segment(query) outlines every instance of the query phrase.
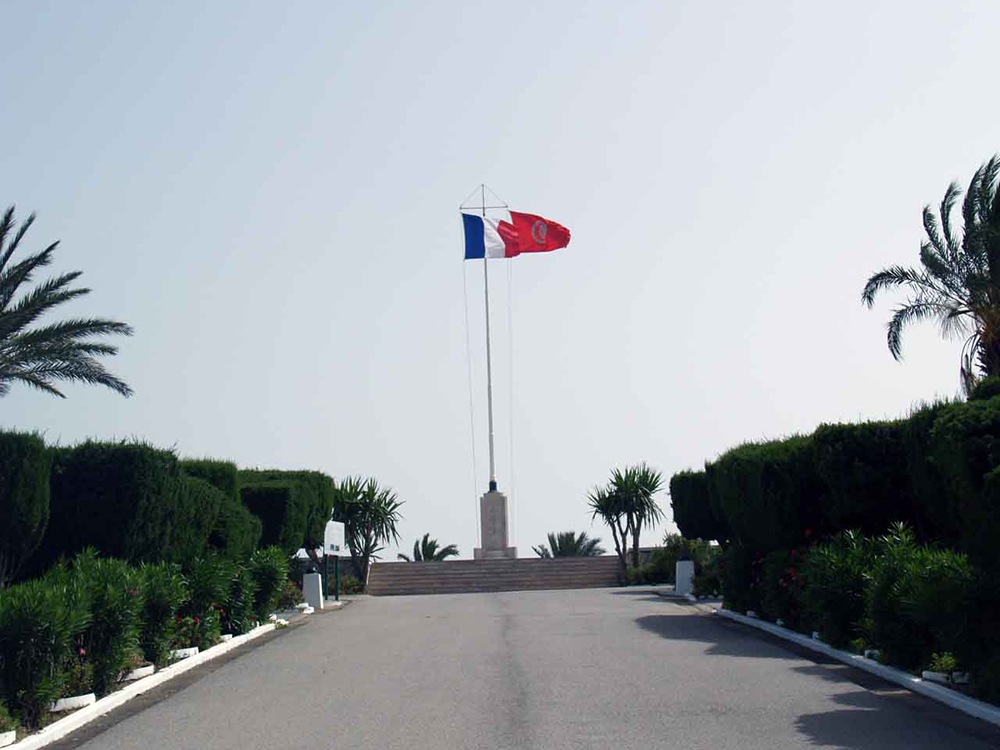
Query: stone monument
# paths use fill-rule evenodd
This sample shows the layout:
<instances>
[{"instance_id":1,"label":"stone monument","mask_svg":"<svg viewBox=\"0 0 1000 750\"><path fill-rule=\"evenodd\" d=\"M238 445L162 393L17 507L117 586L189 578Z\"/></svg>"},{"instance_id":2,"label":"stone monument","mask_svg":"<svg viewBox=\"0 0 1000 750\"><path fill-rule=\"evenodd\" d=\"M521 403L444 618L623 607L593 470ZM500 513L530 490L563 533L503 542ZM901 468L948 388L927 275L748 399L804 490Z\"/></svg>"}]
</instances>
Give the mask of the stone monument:
<instances>
[{"instance_id":1,"label":"stone monument","mask_svg":"<svg viewBox=\"0 0 1000 750\"><path fill-rule=\"evenodd\" d=\"M489 491L480 498L481 540L482 546L474 549L474 559L515 559L517 555L516 547L509 546L507 497L497 490L495 481L491 481Z\"/></svg>"}]
</instances>

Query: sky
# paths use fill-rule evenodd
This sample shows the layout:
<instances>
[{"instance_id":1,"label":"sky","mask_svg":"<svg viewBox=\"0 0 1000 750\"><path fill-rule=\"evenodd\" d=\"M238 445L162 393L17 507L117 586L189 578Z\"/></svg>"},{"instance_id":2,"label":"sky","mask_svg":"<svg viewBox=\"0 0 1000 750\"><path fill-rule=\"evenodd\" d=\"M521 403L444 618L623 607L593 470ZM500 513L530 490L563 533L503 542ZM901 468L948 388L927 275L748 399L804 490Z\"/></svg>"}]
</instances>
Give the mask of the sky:
<instances>
[{"instance_id":1,"label":"sky","mask_svg":"<svg viewBox=\"0 0 1000 750\"><path fill-rule=\"evenodd\" d=\"M1000 100L992 93L1000 6L995 1L938 3L471 2L79 3L12 0L4 4L0 66L6 73L0 128L0 202L39 214L22 247L32 252L61 239L52 273L79 269L91 295L59 308L59 316L99 315L127 321L136 332L106 364L135 389L129 400L102 389L70 384L65 401L18 385L0 403L0 426L41 431L50 443L137 437L185 456L230 459L245 467L304 468L376 478L403 499L400 550L425 533L470 557L477 540L476 504L488 481L482 262L463 263L459 204L483 182L515 210L542 214L572 229L572 243L558 252L490 262L498 481L511 500L511 541L523 557L555 530L588 531L612 550L610 534L587 513L586 494L616 467L645 461L665 475L698 467L740 442L812 431L820 423L899 417L919 402L957 394L960 341L943 340L932 323L906 331L902 364L886 350L885 323L901 296L888 294L870 311L859 300L866 278L888 264L917 264L923 205L939 203L951 180L966 185L977 167L1000 149ZM665 492L666 522L642 534L648 546L673 527Z\"/></svg>"}]
</instances>

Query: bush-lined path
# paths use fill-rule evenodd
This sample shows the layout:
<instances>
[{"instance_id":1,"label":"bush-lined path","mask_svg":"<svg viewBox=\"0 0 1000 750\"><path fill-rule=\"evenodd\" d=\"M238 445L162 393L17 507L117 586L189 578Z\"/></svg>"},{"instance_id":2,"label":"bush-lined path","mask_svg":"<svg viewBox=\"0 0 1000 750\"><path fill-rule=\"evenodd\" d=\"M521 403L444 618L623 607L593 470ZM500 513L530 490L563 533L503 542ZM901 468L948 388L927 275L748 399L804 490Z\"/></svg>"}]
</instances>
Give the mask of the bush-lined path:
<instances>
[{"instance_id":1,"label":"bush-lined path","mask_svg":"<svg viewBox=\"0 0 1000 750\"><path fill-rule=\"evenodd\" d=\"M115 750L138 747L219 750L263 748L518 748L547 749L608 748L769 749L813 747L852 748L984 748L1000 746L1000 731L852 669L817 663L735 624L722 622L692 606L667 602L648 590L633 588L361 599L340 612L320 616L228 662L189 685L84 741L72 737L52 747Z\"/></svg>"}]
</instances>

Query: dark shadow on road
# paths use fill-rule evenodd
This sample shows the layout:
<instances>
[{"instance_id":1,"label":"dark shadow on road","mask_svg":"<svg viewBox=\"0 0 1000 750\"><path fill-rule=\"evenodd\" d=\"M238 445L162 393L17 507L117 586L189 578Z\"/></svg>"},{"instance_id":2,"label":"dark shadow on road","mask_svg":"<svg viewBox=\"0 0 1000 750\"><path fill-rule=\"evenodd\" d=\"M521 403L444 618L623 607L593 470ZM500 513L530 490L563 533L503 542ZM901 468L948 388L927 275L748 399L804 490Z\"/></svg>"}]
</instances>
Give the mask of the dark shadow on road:
<instances>
[{"instance_id":1,"label":"dark shadow on road","mask_svg":"<svg viewBox=\"0 0 1000 750\"><path fill-rule=\"evenodd\" d=\"M747 632L727 620L721 620L709 615L692 613L690 614L650 615L637 618L636 622L639 627L667 639L699 642L707 645L706 654L712 655L761 658L796 659L797 655L764 639L747 637Z\"/></svg>"}]
</instances>

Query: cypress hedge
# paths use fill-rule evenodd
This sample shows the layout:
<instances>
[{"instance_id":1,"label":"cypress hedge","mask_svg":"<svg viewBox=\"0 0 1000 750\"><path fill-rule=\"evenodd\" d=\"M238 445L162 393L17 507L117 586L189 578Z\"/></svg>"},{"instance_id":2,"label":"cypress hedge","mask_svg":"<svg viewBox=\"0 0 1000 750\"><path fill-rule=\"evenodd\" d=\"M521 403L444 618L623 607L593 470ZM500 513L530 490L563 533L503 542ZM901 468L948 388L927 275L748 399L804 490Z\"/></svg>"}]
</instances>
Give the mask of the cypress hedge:
<instances>
[{"instance_id":1,"label":"cypress hedge","mask_svg":"<svg viewBox=\"0 0 1000 750\"><path fill-rule=\"evenodd\" d=\"M252 485L275 482L296 484L305 504L306 512L305 529L302 546L308 549L317 549L322 547L326 523L331 519L335 495L335 483L331 477L319 471L298 470L290 471L271 469L242 470L239 475L241 483L245 485Z\"/></svg>"},{"instance_id":2,"label":"cypress hedge","mask_svg":"<svg viewBox=\"0 0 1000 750\"><path fill-rule=\"evenodd\" d=\"M274 545L280 547L287 555L294 555L304 544L308 511L306 496L298 482L272 481L264 481L259 483L241 487L240 494L244 505L259 518L262 526L261 545L265 547ZM252 475L245 478L241 471L241 481L256 481Z\"/></svg>"},{"instance_id":3,"label":"cypress hedge","mask_svg":"<svg viewBox=\"0 0 1000 750\"><path fill-rule=\"evenodd\" d=\"M50 494L49 479L51 467L51 455L38 435L0 430L0 587L15 578L24 564L35 551L43 539L48 524L50 509Z\"/></svg>"},{"instance_id":4,"label":"cypress hedge","mask_svg":"<svg viewBox=\"0 0 1000 750\"><path fill-rule=\"evenodd\" d=\"M182 460L182 468L187 475L206 481L220 491L219 508L208 539L208 547L229 559L243 561L249 558L260 542L262 529L260 520L242 504L239 491L239 474L235 463L210 459Z\"/></svg>"},{"instance_id":5,"label":"cypress hedge","mask_svg":"<svg viewBox=\"0 0 1000 750\"><path fill-rule=\"evenodd\" d=\"M156 562L169 558L174 528L186 486L176 455L172 451L159 449L140 442L99 442L89 441L75 447L54 450L51 477L51 509L50 522L42 545L32 561L32 568L42 570L62 556L71 556L89 546L95 547L102 555L115 557L134 563L145 561Z\"/></svg>"},{"instance_id":6,"label":"cypress hedge","mask_svg":"<svg viewBox=\"0 0 1000 750\"><path fill-rule=\"evenodd\" d=\"M707 475L705 471L684 471L676 474L670 479L670 494L674 520L681 534L688 539L716 540L723 545L729 540L730 532L725 520L717 517L712 508Z\"/></svg>"}]
</instances>

